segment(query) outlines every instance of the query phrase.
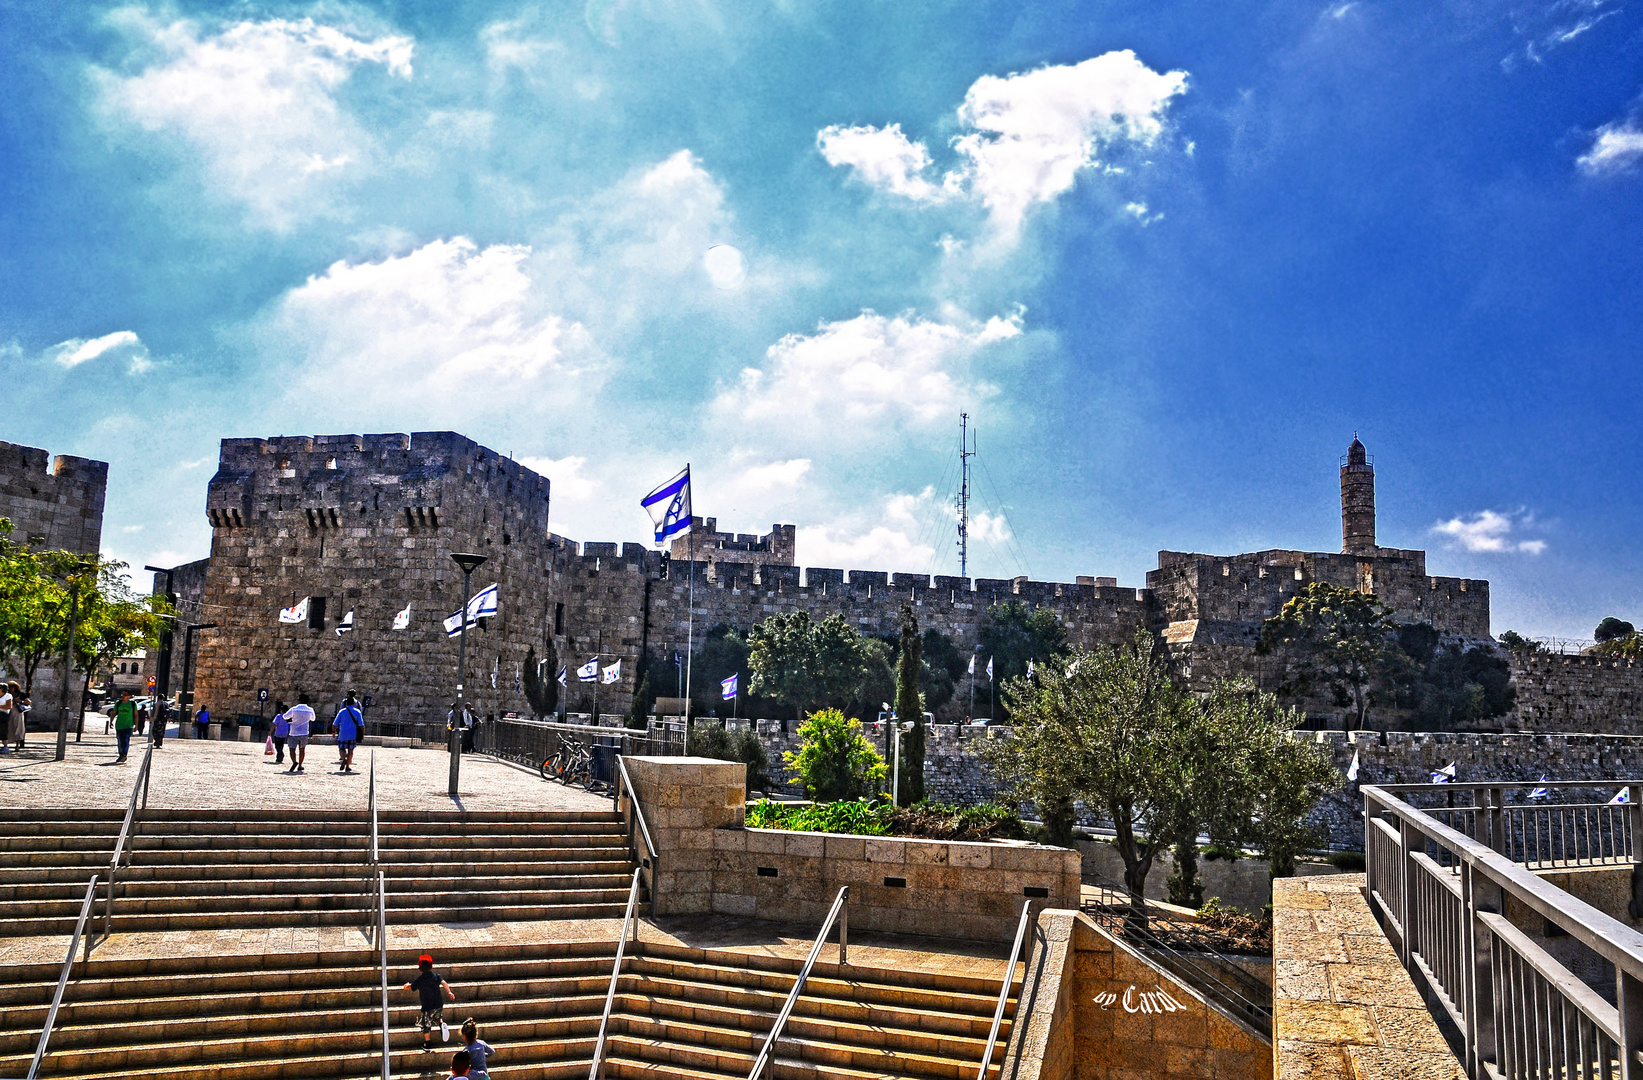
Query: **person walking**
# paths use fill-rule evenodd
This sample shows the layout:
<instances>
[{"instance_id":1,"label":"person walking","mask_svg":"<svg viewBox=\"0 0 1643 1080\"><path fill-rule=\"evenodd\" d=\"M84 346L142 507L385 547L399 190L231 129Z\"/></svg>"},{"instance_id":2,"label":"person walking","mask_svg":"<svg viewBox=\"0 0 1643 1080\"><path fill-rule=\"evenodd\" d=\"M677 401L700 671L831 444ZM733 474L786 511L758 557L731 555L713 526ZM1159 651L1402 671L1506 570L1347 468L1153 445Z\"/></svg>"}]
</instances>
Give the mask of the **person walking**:
<instances>
[{"instance_id":1,"label":"person walking","mask_svg":"<svg viewBox=\"0 0 1643 1080\"><path fill-rule=\"evenodd\" d=\"M289 730L289 726L283 701L276 700L274 704L275 715L272 721L272 732L271 737L277 755L274 764L283 764L285 760L285 751Z\"/></svg>"},{"instance_id":2,"label":"person walking","mask_svg":"<svg viewBox=\"0 0 1643 1080\"><path fill-rule=\"evenodd\" d=\"M149 717L149 707L146 705L142 705L137 708L136 715L136 719L135 734L140 737L144 735Z\"/></svg>"},{"instance_id":3,"label":"person walking","mask_svg":"<svg viewBox=\"0 0 1643 1080\"><path fill-rule=\"evenodd\" d=\"M315 714L309 705L306 696L299 696L299 703L286 713L288 727L287 744L291 752L291 764L287 772L292 773L303 773L306 751Z\"/></svg>"},{"instance_id":4,"label":"person walking","mask_svg":"<svg viewBox=\"0 0 1643 1080\"><path fill-rule=\"evenodd\" d=\"M118 751L117 763L126 763L133 730L136 725L136 708L128 691L123 693L121 701L115 706L112 718Z\"/></svg>"},{"instance_id":5,"label":"person walking","mask_svg":"<svg viewBox=\"0 0 1643 1080\"><path fill-rule=\"evenodd\" d=\"M336 713L333 724L336 736L339 759L339 773L352 773L351 765L355 750L362 733L363 719L361 711L356 703L353 691L349 690L346 695L343 703Z\"/></svg>"},{"instance_id":6,"label":"person walking","mask_svg":"<svg viewBox=\"0 0 1643 1080\"><path fill-rule=\"evenodd\" d=\"M8 729L5 740L0 742L0 755L7 755L12 752L8 744L10 740L9 729L11 708L15 699L14 683L0 684L0 722L4 723Z\"/></svg>"},{"instance_id":7,"label":"person walking","mask_svg":"<svg viewBox=\"0 0 1643 1080\"><path fill-rule=\"evenodd\" d=\"M444 996L455 1002L455 996L448 984L433 969L433 958L425 953L418 958L419 974L415 979L404 984L403 990L416 990L419 995L420 1011L418 1024L423 1037L422 1050L426 1052L434 1051L433 1032L436 1027L441 1030L442 1041L448 1038L448 1028L443 1019Z\"/></svg>"},{"instance_id":8,"label":"person walking","mask_svg":"<svg viewBox=\"0 0 1643 1080\"><path fill-rule=\"evenodd\" d=\"M202 740L207 739L210 719L210 713L208 707L202 705L194 717L195 729L195 739Z\"/></svg>"},{"instance_id":9,"label":"person walking","mask_svg":"<svg viewBox=\"0 0 1643 1080\"><path fill-rule=\"evenodd\" d=\"M15 745L15 749L19 752L24 749L26 741L26 725L27 699L20 685L15 681L9 681L6 686L8 692L6 696L10 699L7 737L6 741Z\"/></svg>"},{"instance_id":10,"label":"person walking","mask_svg":"<svg viewBox=\"0 0 1643 1080\"><path fill-rule=\"evenodd\" d=\"M470 1059L470 1069L468 1076L473 1080L489 1080L488 1063L496 1054L494 1048L479 1038L475 1018L469 1017L461 1026L461 1035Z\"/></svg>"}]
</instances>

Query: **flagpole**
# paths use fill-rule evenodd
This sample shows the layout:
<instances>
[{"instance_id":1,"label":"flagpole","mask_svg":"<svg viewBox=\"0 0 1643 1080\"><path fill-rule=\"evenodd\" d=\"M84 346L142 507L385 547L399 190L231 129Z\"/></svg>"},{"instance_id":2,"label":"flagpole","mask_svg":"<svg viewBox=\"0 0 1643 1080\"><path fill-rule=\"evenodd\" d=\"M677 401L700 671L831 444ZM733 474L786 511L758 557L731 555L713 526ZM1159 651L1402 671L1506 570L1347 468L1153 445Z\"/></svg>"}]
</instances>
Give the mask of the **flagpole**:
<instances>
[{"instance_id":1,"label":"flagpole","mask_svg":"<svg viewBox=\"0 0 1643 1080\"><path fill-rule=\"evenodd\" d=\"M684 749L687 755L689 750L691 723L692 668L693 654L694 578L694 525L692 521L687 532L687 555L689 582L687 605L687 641ZM690 466L687 462L687 474Z\"/></svg>"}]
</instances>

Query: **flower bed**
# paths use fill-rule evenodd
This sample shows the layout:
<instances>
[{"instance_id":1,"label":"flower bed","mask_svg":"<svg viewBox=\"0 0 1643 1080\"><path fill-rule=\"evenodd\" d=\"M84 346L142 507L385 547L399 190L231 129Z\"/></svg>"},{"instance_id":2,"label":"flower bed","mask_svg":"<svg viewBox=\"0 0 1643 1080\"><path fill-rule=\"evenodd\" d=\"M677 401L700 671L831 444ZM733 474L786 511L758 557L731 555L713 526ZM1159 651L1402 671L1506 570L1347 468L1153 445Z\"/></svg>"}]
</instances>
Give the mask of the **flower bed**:
<instances>
[{"instance_id":1,"label":"flower bed","mask_svg":"<svg viewBox=\"0 0 1643 1080\"><path fill-rule=\"evenodd\" d=\"M882 800L855 799L823 804L791 805L764 799L747 807L747 827L868 836L898 836L946 840L979 841L998 839L1027 839L1028 832L1016 812L993 803L961 808L928 801L899 809Z\"/></svg>"}]
</instances>

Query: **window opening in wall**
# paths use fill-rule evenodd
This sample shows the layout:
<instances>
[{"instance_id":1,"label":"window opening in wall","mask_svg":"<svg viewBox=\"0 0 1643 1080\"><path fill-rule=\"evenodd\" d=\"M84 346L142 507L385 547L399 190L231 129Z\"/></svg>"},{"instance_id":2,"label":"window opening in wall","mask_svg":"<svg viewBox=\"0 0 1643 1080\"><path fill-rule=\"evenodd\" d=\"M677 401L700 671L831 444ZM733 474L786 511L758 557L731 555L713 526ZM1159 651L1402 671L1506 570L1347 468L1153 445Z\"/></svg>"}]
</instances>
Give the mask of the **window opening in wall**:
<instances>
[{"instance_id":1,"label":"window opening in wall","mask_svg":"<svg viewBox=\"0 0 1643 1080\"><path fill-rule=\"evenodd\" d=\"M326 597L320 596L310 597L308 628L316 630L325 630Z\"/></svg>"},{"instance_id":2,"label":"window opening in wall","mask_svg":"<svg viewBox=\"0 0 1643 1080\"><path fill-rule=\"evenodd\" d=\"M554 626L554 634L557 636L563 634L563 627L564 603L558 603L555 605Z\"/></svg>"},{"instance_id":3,"label":"window opening in wall","mask_svg":"<svg viewBox=\"0 0 1643 1080\"><path fill-rule=\"evenodd\" d=\"M337 469L337 460L334 455L327 458L325 465L325 468L329 470L333 470Z\"/></svg>"}]
</instances>

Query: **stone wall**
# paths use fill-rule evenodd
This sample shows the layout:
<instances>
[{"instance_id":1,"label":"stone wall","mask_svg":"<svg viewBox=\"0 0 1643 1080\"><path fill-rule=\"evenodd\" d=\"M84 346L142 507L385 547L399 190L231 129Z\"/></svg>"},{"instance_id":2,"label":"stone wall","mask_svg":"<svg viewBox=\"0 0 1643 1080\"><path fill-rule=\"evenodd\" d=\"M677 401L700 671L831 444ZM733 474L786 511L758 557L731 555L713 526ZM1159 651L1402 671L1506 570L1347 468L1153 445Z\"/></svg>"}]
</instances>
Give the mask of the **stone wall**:
<instances>
[{"instance_id":1,"label":"stone wall","mask_svg":"<svg viewBox=\"0 0 1643 1080\"><path fill-rule=\"evenodd\" d=\"M1512 656L1513 682L1517 689L1516 726L1528 732L1597 732L1643 736L1643 665L1631 659L1581 656L1555 656L1533 657Z\"/></svg>"},{"instance_id":2,"label":"stone wall","mask_svg":"<svg viewBox=\"0 0 1643 1080\"><path fill-rule=\"evenodd\" d=\"M0 441L0 516L9 519L14 527L11 539L37 549L58 549L90 554L99 552L108 474L108 463L63 454L49 460L46 450Z\"/></svg>"}]
</instances>

